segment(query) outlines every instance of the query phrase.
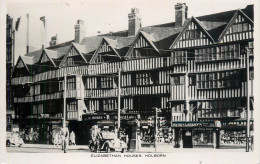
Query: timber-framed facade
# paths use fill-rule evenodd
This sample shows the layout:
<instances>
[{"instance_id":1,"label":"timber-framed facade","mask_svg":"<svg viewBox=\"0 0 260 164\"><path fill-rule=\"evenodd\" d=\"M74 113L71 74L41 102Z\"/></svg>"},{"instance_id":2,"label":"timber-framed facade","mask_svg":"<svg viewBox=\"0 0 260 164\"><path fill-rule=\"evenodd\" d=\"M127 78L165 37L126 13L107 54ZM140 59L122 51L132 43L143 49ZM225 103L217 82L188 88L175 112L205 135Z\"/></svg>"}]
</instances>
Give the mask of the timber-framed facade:
<instances>
[{"instance_id":1,"label":"timber-framed facade","mask_svg":"<svg viewBox=\"0 0 260 164\"><path fill-rule=\"evenodd\" d=\"M253 109L254 96L253 92L254 66L253 43L254 39L253 4L243 9L235 10L203 16L187 18L187 4L176 4L176 22L146 27L141 27L139 9L132 9L130 15L129 30L95 36L84 37L81 41L78 37L74 40L29 53L19 57L13 73L12 81L14 104L16 115L15 121L23 128L38 130L42 137L40 141L52 140L46 136L54 128L62 124L64 105L64 77L67 76L66 93L66 118L69 129L75 131L76 136L87 136L78 138L76 142L84 144L88 142L89 130L94 123L103 128L113 130L117 123L118 97L118 72L121 71L120 93L121 107L121 127L130 135L129 139L139 139L133 134L136 130L136 119L140 124L140 139L144 145L154 139L154 107L159 108L159 134L160 142L167 142L172 143L174 147L219 147L229 145L245 146L246 111L247 85L249 82L251 130L253 130ZM246 55L249 55L249 63L250 75L246 73ZM77 27L85 25L83 21L78 21ZM76 37L82 34L79 29L79 33Z\"/></svg>"}]
</instances>

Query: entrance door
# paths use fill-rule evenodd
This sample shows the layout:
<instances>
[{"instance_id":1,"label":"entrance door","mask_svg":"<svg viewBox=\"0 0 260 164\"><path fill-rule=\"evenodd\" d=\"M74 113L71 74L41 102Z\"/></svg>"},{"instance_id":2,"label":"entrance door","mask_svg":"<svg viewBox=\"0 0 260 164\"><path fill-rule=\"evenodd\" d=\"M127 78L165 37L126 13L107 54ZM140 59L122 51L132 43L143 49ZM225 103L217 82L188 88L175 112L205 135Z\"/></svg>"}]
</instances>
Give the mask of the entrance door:
<instances>
[{"instance_id":1,"label":"entrance door","mask_svg":"<svg viewBox=\"0 0 260 164\"><path fill-rule=\"evenodd\" d=\"M187 130L185 131L184 129L183 134L183 148L192 148L192 131L191 130Z\"/></svg>"}]
</instances>

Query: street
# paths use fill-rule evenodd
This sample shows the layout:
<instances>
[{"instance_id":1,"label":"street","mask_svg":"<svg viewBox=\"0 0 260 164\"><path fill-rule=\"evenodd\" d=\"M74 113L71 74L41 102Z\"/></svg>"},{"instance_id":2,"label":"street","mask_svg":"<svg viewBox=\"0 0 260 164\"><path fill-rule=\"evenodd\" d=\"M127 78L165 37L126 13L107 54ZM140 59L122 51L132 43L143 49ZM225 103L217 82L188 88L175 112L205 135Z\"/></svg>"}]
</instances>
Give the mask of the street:
<instances>
[{"instance_id":1,"label":"street","mask_svg":"<svg viewBox=\"0 0 260 164\"><path fill-rule=\"evenodd\" d=\"M55 147L57 146L52 145L34 144L25 144L21 147L14 147L16 146L7 147L7 152L12 153L63 153L61 146ZM69 146L68 149L67 153L87 152L89 153L90 151L87 146Z\"/></svg>"},{"instance_id":2,"label":"street","mask_svg":"<svg viewBox=\"0 0 260 164\"><path fill-rule=\"evenodd\" d=\"M220 149L206 148L189 148L177 149L168 144L160 144L162 145L158 145L157 149L151 148L143 147L138 151L128 151L125 153L155 153L153 152L160 153L165 153L184 152L193 152L197 151L204 152L208 152L209 150L212 152L244 152L246 148L240 147L224 147ZM14 147L16 146L7 147L7 152L10 153L63 153L60 146L57 147L53 145L39 144L25 144L21 147ZM83 145L77 145L75 146L69 146L68 149L67 153L73 153L82 152L91 153L87 146ZM119 153L121 152L116 152L112 151L111 153Z\"/></svg>"}]
</instances>

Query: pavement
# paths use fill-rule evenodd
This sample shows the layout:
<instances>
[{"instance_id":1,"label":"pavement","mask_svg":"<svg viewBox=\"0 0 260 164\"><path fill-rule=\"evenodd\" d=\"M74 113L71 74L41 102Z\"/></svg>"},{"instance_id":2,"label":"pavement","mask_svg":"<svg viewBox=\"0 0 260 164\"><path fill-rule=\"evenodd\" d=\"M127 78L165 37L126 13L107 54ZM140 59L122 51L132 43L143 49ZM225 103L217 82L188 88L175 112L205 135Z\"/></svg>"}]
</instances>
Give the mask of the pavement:
<instances>
[{"instance_id":1,"label":"pavement","mask_svg":"<svg viewBox=\"0 0 260 164\"><path fill-rule=\"evenodd\" d=\"M157 152L155 153L160 153L189 152L193 152L197 151L204 152L242 152L246 151L244 147L235 147L231 146L227 147L221 147L220 149L206 148L173 148L172 144L158 144L156 149L153 147L142 147L137 151L129 151L126 153L152 153ZM16 146L7 147L7 152L12 153L63 153L62 149L61 151L61 146L57 146L45 144L25 144L21 147L14 147ZM73 153L80 152L91 153L87 145L72 145L68 147L68 153Z\"/></svg>"}]
</instances>

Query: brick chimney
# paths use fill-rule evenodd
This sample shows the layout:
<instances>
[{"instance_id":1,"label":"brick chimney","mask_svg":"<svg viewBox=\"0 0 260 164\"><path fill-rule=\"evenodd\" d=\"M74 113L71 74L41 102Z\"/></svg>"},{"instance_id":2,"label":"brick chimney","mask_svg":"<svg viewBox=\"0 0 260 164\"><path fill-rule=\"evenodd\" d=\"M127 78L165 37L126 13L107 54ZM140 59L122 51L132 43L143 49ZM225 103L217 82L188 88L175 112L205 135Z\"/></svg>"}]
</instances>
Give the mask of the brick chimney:
<instances>
[{"instance_id":1,"label":"brick chimney","mask_svg":"<svg viewBox=\"0 0 260 164\"><path fill-rule=\"evenodd\" d=\"M141 17L139 13L139 9L137 8L132 8L131 11L132 12L128 14L129 23L128 24L128 36L132 36L136 35L138 31L141 26Z\"/></svg>"},{"instance_id":2,"label":"brick chimney","mask_svg":"<svg viewBox=\"0 0 260 164\"><path fill-rule=\"evenodd\" d=\"M41 16L43 17L40 17L41 22L42 20L41 29L41 40L42 48L46 48L48 44L47 37L47 20L45 16Z\"/></svg>"},{"instance_id":3,"label":"brick chimney","mask_svg":"<svg viewBox=\"0 0 260 164\"><path fill-rule=\"evenodd\" d=\"M183 26L184 22L187 18L188 12L188 6L187 8L186 3L177 3L175 6L175 27L179 27Z\"/></svg>"},{"instance_id":4,"label":"brick chimney","mask_svg":"<svg viewBox=\"0 0 260 164\"><path fill-rule=\"evenodd\" d=\"M51 39L51 41L49 43L50 47L53 46L57 45L58 43L58 37L56 33L56 36L52 36Z\"/></svg>"},{"instance_id":5,"label":"brick chimney","mask_svg":"<svg viewBox=\"0 0 260 164\"><path fill-rule=\"evenodd\" d=\"M84 21L80 20L77 20L77 24L75 26L75 37L74 42L76 43L80 43L85 36L86 32L85 28Z\"/></svg>"}]
</instances>

